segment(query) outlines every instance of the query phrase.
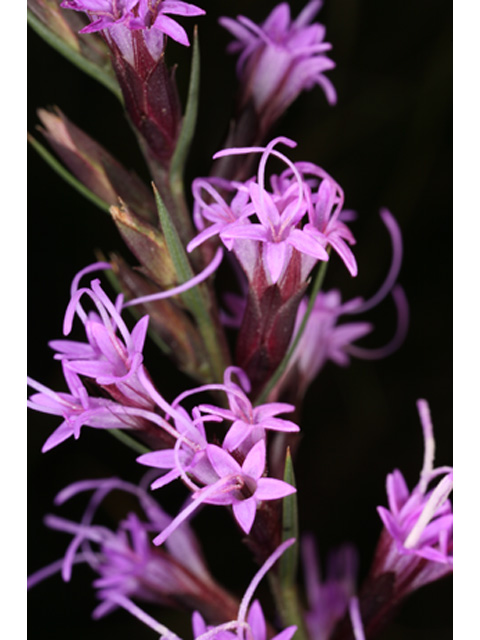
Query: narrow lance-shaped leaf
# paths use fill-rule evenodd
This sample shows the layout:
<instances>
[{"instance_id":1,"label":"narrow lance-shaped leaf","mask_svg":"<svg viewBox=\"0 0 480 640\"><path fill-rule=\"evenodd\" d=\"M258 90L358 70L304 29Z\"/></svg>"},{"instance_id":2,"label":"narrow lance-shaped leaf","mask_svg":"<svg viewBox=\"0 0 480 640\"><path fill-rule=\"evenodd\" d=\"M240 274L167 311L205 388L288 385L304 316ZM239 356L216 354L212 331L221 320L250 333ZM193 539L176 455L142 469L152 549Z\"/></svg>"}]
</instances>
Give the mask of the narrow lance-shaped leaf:
<instances>
[{"instance_id":1,"label":"narrow lance-shaped leaf","mask_svg":"<svg viewBox=\"0 0 480 640\"><path fill-rule=\"evenodd\" d=\"M304 622L304 618L296 584L297 567L298 563L298 518L296 493L283 497L282 542L294 537L297 542L288 548L280 560L278 574L271 574L270 579L273 594L277 603L278 610L285 625L297 625L297 630L295 636L296 640L307 640L309 636ZM289 447L287 448L283 480L296 487L292 460Z\"/></svg>"},{"instance_id":2,"label":"narrow lance-shaped leaf","mask_svg":"<svg viewBox=\"0 0 480 640\"><path fill-rule=\"evenodd\" d=\"M200 332L204 341L205 348L208 354L212 380L217 381L223 380L223 374L227 364L224 360L225 349L219 342L221 338L217 322L212 317L207 299L202 290L202 284L184 292L180 295L195 318ZM157 189L153 184L161 228L164 235L166 244L176 271L179 284L185 283L194 277L194 273L185 250L169 213L163 202Z\"/></svg>"},{"instance_id":3,"label":"narrow lance-shaped leaf","mask_svg":"<svg viewBox=\"0 0 480 640\"><path fill-rule=\"evenodd\" d=\"M173 192L183 192L183 183L182 178L186 161L194 134L197 120L200 82L200 54L197 28L195 28L194 34L191 69L187 102L179 136L175 150L171 160L170 173L170 179Z\"/></svg>"},{"instance_id":4,"label":"narrow lance-shaped leaf","mask_svg":"<svg viewBox=\"0 0 480 640\"><path fill-rule=\"evenodd\" d=\"M282 503L283 507L282 526L282 542L293 537L298 540L298 518L297 495L298 494L294 493L285 497ZM295 584L298 564L298 544L296 543L285 552L280 561L279 577L282 589L290 588ZM296 487L294 471L290 448L287 448L285 463L285 467L283 480L292 486Z\"/></svg>"}]
</instances>

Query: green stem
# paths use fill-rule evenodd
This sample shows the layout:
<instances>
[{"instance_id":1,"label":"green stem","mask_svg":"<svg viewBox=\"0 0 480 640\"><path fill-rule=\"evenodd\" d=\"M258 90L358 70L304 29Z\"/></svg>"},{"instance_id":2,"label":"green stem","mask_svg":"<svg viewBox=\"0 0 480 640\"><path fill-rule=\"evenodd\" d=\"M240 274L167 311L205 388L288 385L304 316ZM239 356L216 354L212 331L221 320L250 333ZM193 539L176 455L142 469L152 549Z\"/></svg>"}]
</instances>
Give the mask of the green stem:
<instances>
[{"instance_id":1,"label":"green stem","mask_svg":"<svg viewBox=\"0 0 480 640\"><path fill-rule=\"evenodd\" d=\"M290 360L296 349L307 323L315 302L317 295L321 288L325 277L328 261L322 261L315 277L308 304L304 317L292 343L281 362L255 402L255 406L264 403L267 399L270 393L284 373Z\"/></svg>"},{"instance_id":2,"label":"green stem","mask_svg":"<svg viewBox=\"0 0 480 640\"><path fill-rule=\"evenodd\" d=\"M143 445L127 434L123 430L117 429L109 429L108 432L118 440L131 449L135 452L141 454L150 453L151 449Z\"/></svg>"}]
</instances>

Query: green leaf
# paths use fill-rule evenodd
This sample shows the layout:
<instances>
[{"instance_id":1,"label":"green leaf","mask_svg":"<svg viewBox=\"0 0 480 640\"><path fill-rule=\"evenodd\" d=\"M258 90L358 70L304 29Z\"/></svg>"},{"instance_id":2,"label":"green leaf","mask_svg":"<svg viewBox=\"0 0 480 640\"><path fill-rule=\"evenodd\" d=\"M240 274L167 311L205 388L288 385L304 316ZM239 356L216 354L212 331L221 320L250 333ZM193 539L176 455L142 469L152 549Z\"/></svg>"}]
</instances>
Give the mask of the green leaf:
<instances>
[{"instance_id":1,"label":"green leaf","mask_svg":"<svg viewBox=\"0 0 480 640\"><path fill-rule=\"evenodd\" d=\"M186 161L192 140L194 135L198 111L200 79L200 55L198 37L198 31L195 27L193 45L191 69L187 101L186 107L181 129L174 154L173 154L170 167L170 180L173 192L183 189L183 183L182 178Z\"/></svg>"},{"instance_id":2,"label":"green leaf","mask_svg":"<svg viewBox=\"0 0 480 640\"><path fill-rule=\"evenodd\" d=\"M273 595L277 605L277 609L285 626L296 625L297 629L294 640L308 640L308 634L303 615L303 609L299 597L296 582L298 560L298 526L297 495L295 493L283 498L282 542L294 536L297 542L287 549L279 561L278 573L270 572L269 579ZM287 449L283 480L296 487L292 460L289 447Z\"/></svg>"},{"instance_id":3,"label":"green leaf","mask_svg":"<svg viewBox=\"0 0 480 640\"><path fill-rule=\"evenodd\" d=\"M110 205L96 195L86 187L65 168L44 146L29 134L27 134L28 141L37 152L56 173L66 182L77 190L82 195L102 210L108 213L110 209Z\"/></svg>"},{"instance_id":4,"label":"green leaf","mask_svg":"<svg viewBox=\"0 0 480 640\"><path fill-rule=\"evenodd\" d=\"M161 229L165 239L169 253L175 268L179 284L182 284L195 276L189 261L189 260L180 238L169 213L155 185L153 184L155 198ZM195 300L198 300L199 292L195 288L183 293L182 297L189 307L195 304Z\"/></svg>"},{"instance_id":5,"label":"green leaf","mask_svg":"<svg viewBox=\"0 0 480 640\"><path fill-rule=\"evenodd\" d=\"M47 27L28 9L27 14L28 23L37 34L58 52L84 72L89 75L111 91L122 103L123 101L122 95L118 84L115 78L109 70L103 69L93 62L89 60L81 53L72 47L64 40Z\"/></svg>"},{"instance_id":6,"label":"green leaf","mask_svg":"<svg viewBox=\"0 0 480 640\"><path fill-rule=\"evenodd\" d=\"M285 497L282 503L283 507L282 528L282 542L293 537L298 540L298 518L297 495L298 494L294 493ZM280 559L279 578L282 590L292 587L295 584L298 564L298 542L288 548ZM292 457L291 459L290 448L287 448L284 475L283 480L296 488Z\"/></svg>"}]
</instances>

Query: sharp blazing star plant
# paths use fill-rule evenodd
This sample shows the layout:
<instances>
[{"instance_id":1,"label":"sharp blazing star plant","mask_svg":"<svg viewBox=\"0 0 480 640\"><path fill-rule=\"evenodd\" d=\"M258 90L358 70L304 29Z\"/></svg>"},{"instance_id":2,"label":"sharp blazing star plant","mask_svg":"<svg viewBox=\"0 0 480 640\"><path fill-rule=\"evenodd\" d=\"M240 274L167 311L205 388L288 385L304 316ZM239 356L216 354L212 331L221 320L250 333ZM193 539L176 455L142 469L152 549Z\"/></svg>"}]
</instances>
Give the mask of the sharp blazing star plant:
<instances>
[{"instance_id":1,"label":"sharp blazing star plant","mask_svg":"<svg viewBox=\"0 0 480 640\"><path fill-rule=\"evenodd\" d=\"M41 452L69 457L77 439L108 438L91 429L114 435L132 456L130 470L118 463L115 477L98 477L94 470L61 490L54 500L56 508L89 496L81 515L47 514L45 526L70 537L67 548L50 564L29 575L29 589L57 574L68 583L81 564L93 571L94 620L125 610L155 637L179 640L174 621L195 640L369 640L386 627L407 595L453 572L452 467L434 467L435 439L427 400L417 400L426 451L418 483L413 488L397 468L386 478L387 506L377 506L379 541L369 569L355 545L343 541L321 563L314 534L304 530L302 513L321 513L325 532L335 515L322 510L329 486L310 486L310 502L303 499L302 451L312 446L302 411L313 400L318 431L327 429L322 400L308 393L316 380L327 380L333 364L346 368L352 359L375 360L390 356L403 346L409 324L408 293L400 286L403 251L402 231L392 212L382 207L379 214L392 246L390 266L376 293L364 299L364 253L355 225L362 216L344 206L348 196L322 158L321 141L314 155L301 136L281 135L282 117L290 106L318 84L331 108L343 101L328 73L335 67L325 26L316 21L323 2L312 0L295 13L287 2L274 6L260 24L246 16L216 17L205 7L174 0L29 0L29 23L46 41L117 96L144 160L148 181L131 171L58 109L38 111L41 133L54 153L30 135L31 144L57 173L110 216L129 254L101 254L74 275L63 320L63 336L48 342L60 379L50 386L30 377L28 407L55 417ZM200 67L198 31L206 21L218 22L233 38L226 51L236 55L238 90L228 131L214 131L225 136L200 174L187 179L199 107ZM374 342L381 323L367 315L391 296L396 308L396 327L385 342ZM177 86L179 44L188 49L191 65L186 101ZM218 577L210 553L212 544L220 548L229 580ZM252 578L247 588L234 560L242 546ZM375 265L387 242L368 249L368 259ZM217 42L206 39L201 46L223 56ZM345 438L344 457L356 456ZM271 594L257 587L266 576ZM115 449L112 445L109 466L116 467ZM342 281L357 293L342 292ZM369 188L376 189L375 177L369 176Z\"/></svg>"}]
</instances>

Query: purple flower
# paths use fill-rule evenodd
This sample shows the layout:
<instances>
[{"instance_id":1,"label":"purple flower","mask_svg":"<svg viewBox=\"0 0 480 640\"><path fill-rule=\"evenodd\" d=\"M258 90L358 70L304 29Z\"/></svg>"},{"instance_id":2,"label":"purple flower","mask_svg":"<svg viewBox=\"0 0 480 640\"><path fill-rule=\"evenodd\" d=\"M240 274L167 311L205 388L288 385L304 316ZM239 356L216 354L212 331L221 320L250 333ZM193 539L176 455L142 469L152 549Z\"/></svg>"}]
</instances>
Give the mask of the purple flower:
<instances>
[{"instance_id":1,"label":"purple flower","mask_svg":"<svg viewBox=\"0 0 480 640\"><path fill-rule=\"evenodd\" d=\"M137 418L128 414L123 406L109 399L90 397L78 376L63 363L63 371L70 393L56 392L28 377L28 384L39 392L31 395L27 403L30 408L40 412L61 416L65 419L58 428L51 434L42 447L42 452L48 451L72 436L78 439L82 425L102 429L140 428L141 424Z\"/></svg>"},{"instance_id":2,"label":"purple flower","mask_svg":"<svg viewBox=\"0 0 480 640\"><path fill-rule=\"evenodd\" d=\"M92 379L100 386L107 387L110 393L126 404L148 408L154 405L138 380L138 372L143 360L143 350L149 318L145 316L139 320L130 333L119 311L123 301L123 296L119 296L115 304L109 298L103 290L98 279L91 281L91 288L77 288L77 284L83 275L99 268L109 268L108 263L96 263L77 273L72 286L72 296L66 310L63 329L65 336L71 332L75 314L79 317L84 326L87 342L81 342L70 340L55 340L48 343L57 353L56 358L61 360L69 370ZM90 297L97 311L86 313L80 302L84 296Z\"/></svg>"},{"instance_id":3,"label":"purple flower","mask_svg":"<svg viewBox=\"0 0 480 640\"><path fill-rule=\"evenodd\" d=\"M200 233L187 245L187 250L191 251L207 239L218 234L228 250L234 252L250 282L258 276L258 268L262 268L268 283L275 284L284 279L296 255L300 257L300 280L305 281L316 262L328 260L327 246L331 245L339 254L352 275L356 275L357 269L355 260L347 243L354 244L355 240L349 229L342 220L343 191L331 177L319 167L310 163L292 163L286 156L274 148L279 142L294 148L297 143L285 137L274 138L266 147L254 147L226 149L215 154L214 158L255 153L261 153L257 177L241 183L214 178L197 180L193 185L195 204L195 221ZM272 156L279 157L288 167L281 175L271 177L271 191L266 188L265 170L267 161ZM219 192L218 188L234 192L234 196L229 206ZM312 185L320 185L317 193L312 192ZM209 194L206 200L202 195L202 190ZM309 223L302 223L308 213Z\"/></svg>"},{"instance_id":4,"label":"purple flower","mask_svg":"<svg viewBox=\"0 0 480 640\"><path fill-rule=\"evenodd\" d=\"M330 104L336 104L336 92L331 82L324 73L336 65L325 54L332 46L324 41L325 35L325 27L317 23L310 23L322 4L320 0L311 0L294 21L290 16L290 6L286 3L280 3L260 26L244 16L238 16L236 20L226 17L221 18L220 23L237 39L227 47L230 53L240 53L237 65L237 73L242 84L244 105L252 98L256 111L270 124L281 115L303 90L309 90L317 84L321 86Z\"/></svg>"},{"instance_id":5,"label":"purple flower","mask_svg":"<svg viewBox=\"0 0 480 640\"><path fill-rule=\"evenodd\" d=\"M85 12L92 19L91 23L82 29L80 33L87 33L109 29L113 38L118 44L126 39L128 30L150 30L169 37L183 45L189 46L189 41L185 30L174 20L168 15L193 16L205 15L205 11L194 5L178 0L64 0L60 6L64 8ZM163 43L161 38L158 44ZM121 30L116 29L120 26Z\"/></svg>"},{"instance_id":6,"label":"purple flower","mask_svg":"<svg viewBox=\"0 0 480 640\"><path fill-rule=\"evenodd\" d=\"M395 285L402 262L402 242L400 229L389 210L383 209L380 214L390 234L393 249L391 266L383 283L377 292L368 300L358 297L342 304L340 291L320 292L317 296L306 325L284 375L271 396L277 397L283 388L291 384L297 388L299 396L303 395L312 381L329 360L340 366L349 365L351 355L359 358L370 359L382 358L394 352L404 341L408 325L408 305L402 289ZM351 316L366 312L381 302L391 292L397 307L398 321L397 330L392 340L385 346L374 349L365 349L352 343L373 331L373 325L368 322L339 322L342 316ZM299 306L292 341L298 333L308 306L308 298L304 297Z\"/></svg>"},{"instance_id":7,"label":"purple flower","mask_svg":"<svg viewBox=\"0 0 480 640\"><path fill-rule=\"evenodd\" d=\"M297 351L291 362L292 365L296 363L302 375L313 379L329 359L341 367L350 363L347 347L353 342L371 332L373 328L372 323L362 322L355 322L338 325L338 320L340 316L354 310L361 300L357 298L343 304L341 302L341 293L337 290L318 294ZM307 309L308 299L304 298L299 307L294 335L296 334Z\"/></svg>"},{"instance_id":8,"label":"purple flower","mask_svg":"<svg viewBox=\"0 0 480 640\"><path fill-rule=\"evenodd\" d=\"M255 575L246 590L240 604L236 618L228 622L214 626L207 625L199 612L195 611L192 617L192 624L194 640L233 640L246 637L252 640L266 640L267 636L266 622L261 606L256 599L250 607L251 600L259 583L280 557L291 545L295 543L295 539L293 538L285 541L270 555ZM115 599L116 603L158 633L167 640L182 640L169 629L152 618L125 596L119 595ZM289 626L270 640L291 640L297 628L296 626Z\"/></svg>"},{"instance_id":9,"label":"purple flower","mask_svg":"<svg viewBox=\"0 0 480 640\"><path fill-rule=\"evenodd\" d=\"M238 640L239 636L237 631L243 627L236 621L215 627L211 625L207 625L199 612L195 611L192 617L192 627L194 638L198 639L207 633L212 640ZM247 637L253 640L267 640L267 627L262 608L258 600L254 600L248 611L247 619L244 624L246 629L250 632ZM296 631L296 627L290 626L269 640L290 640Z\"/></svg>"},{"instance_id":10,"label":"purple flower","mask_svg":"<svg viewBox=\"0 0 480 640\"><path fill-rule=\"evenodd\" d=\"M138 0L63 0L60 5L62 8L85 12L94 21L81 30L80 33L88 33L110 28L116 25L124 24L128 25L133 16L132 10L138 2Z\"/></svg>"},{"instance_id":11,"label":"purple flower","mask_svg":"<svg viewBox=\"0 0 480 640\"><path fill-rule=\"evenodd\" d=\"M154 539L155 544L160 545L167 539L169 535L203 503L232 506L234 516L243 531L248 534L253 524L259 502L269 500L279 499L296 492L295 488L287 483L277 479L263 477L266 463L265 441L261 440L248 452L241 466L227 451L216 445L208 444L205 451L212 470L203 467L205 487L198 489L193 495L192 500L177 516L171 524Z\"/></svg>"},{"instance_id":12,"label":"purple flower","mask_svg":"<svg viewBox=\"0 0 480 640\"><path fill-rule=\"evenodd\" d=\"M179 395L170 405L164 400L144 374L140 374L142 384L150 396L174 423L169 432L176 440L174 448L151 452L138 457L137 462L168 472L153 482L151 488L156 489L162 487L180 477L193 492L201 490L195 483L210 485L219 479L219 474L214 461L218 456L209 444L207 438L204 423L208 421L222 422L227 421L232 423L223 440L222 448L228 451L235 451L235 460L228 455L223 459L226 465L233 461L232 473L239 472L240 467L237 460L245 461L252 448L260 441L266 442L266 430L289 432L299 432L299 427L294 422L275 417L277 414L295 410L293 406L285 403L270 403L253 407L245 392L251 390L247 375L237 367L230 367L225 371L224 384L210 384L188 390ZM210 404L203 404L193 407L190 415L180 404L185 398L203 392L212 390L225 392L228 398L229 409ZM159 416L140 411L131 410L134 415L145 417L157 422L160 427L168 427L167 420L159 421ZM234 373L238 378L242 387L232 380Z\"/></svg>"},{"instance_id":13,"label":"purple flower","mask_svg":"<svg viewBox=\"0 0 480 640\"><path fill-rule=\"evenodd\" d=\"M29 577L29 588L60 570L65 581L70 580L74 563L88 563L98 576L93 582L100 602L93 614L93 618L100 618L118 607L116 599L120 597L132 598L169 605L176 600L190 602L201 599L208 590L219 592L205 565L197 540L186 524L176 530L166 544L166 550L159 550L151 544L151 532L167 526L171 519L142 488L114 478L82 481L66 487L54 500L57 505L62 504L78 494L87 491L94 491L82 518L79 523L51 515L45 519L48 527L74 535L63 558ZM121 521L117 530L93 523L97 509L108 494L116 489L136 496L146 516L142 521L137 514L131 513Z\"/></svg>"},{"instance_id":14,"label":"purple flower","mask_svg":"<svg viewBox=\"0 0 480 640\"><path fill-rule=\"evenodd\" d=\"M202 471L206 464L210 472L210 466L206 460L206 448L208 444L204 428L201 419L192 420L183 409L179 408L178 413L182 418L174 420L177 437L176 446L170 449L164 449L147 453L137 458L137 462L144 465L164 470L168 472L155 480L151 485L151 489L157 489L165 486L178 478L182 478L190 488L196 489L187 478L187 474L193 475L199 482L202 477Z\"/></svg>"},{"instance_id":15,"label":"purple flower","mask_svg":"<svg viewBox=\"0 0 480 640\"><path fill-rule=\"evenodd\" d=\"M303 561L305 585L308 603L308 610L305 614L305 618L312 640L328 640L336 624L346 613L350 598L355 594L358 559L355 548L350 545L345 545L330 553L328 558L326 576L321 581L319 563L313 537L307 534L302 539L302 557Z\"/></svg>"},{"instance_id":16,"label":"purple flower","mask_svg":"<svg viewBox=\"0 0 480 640\"><path fill-rule=\"evenodd\" d=\"M385 528L377 548L373 571L374 577L390 571L395 574L396 597L401 597L418 588L450 573L453 569L453 517L452 506L448 497L453 487L453 469L449 467L433 468L435 445L428 404L425 400L418 400L417 405L423 429L425 451L423 466L418 483L410 493L401 471L397 470L387 476L387 485L388 509L379 505L377 509ZM428 487L443 476L433 489Z\"/></svg>"},{"instance_id":17,"label":"purple flower","mask_svg":"<svg viewBox=\"0 0 480 640\"><path fill-rule=\"evenodd\" d=\"M266 430L286 432L297 432L301 429L291 421L275 417L279 414L294 411L295 406L285 403L266 403L253 407L245 392L250 392L250 384L247 377L242 370L236 367L230 367L225 371L224 382L229 403L229 410L212 405L202 404L198 407L200 411L221 417L232 422L232 425L223 439L222 447L230 452L240 448L240 452L246 455L251 448L260 440L266 438ZM231 379L234 372L242 383L243 389Z\"/></svg>"},{"instance_id":18,"label":"purple flower","mask_svg":"<svg viewBox=\"0 0 480 640\"><path fill-rule=\"evenodd\" d=\"M178 0L140 0L138 6L138 19L134 21L135 28L150 29L157 30L174 40L185 46L189 46L189 42L188 37L184 29L174 20L167 14L173 15L188 16L188 17L204 15L205 11L194 5Z\"/></svg>"}]
</instances>

